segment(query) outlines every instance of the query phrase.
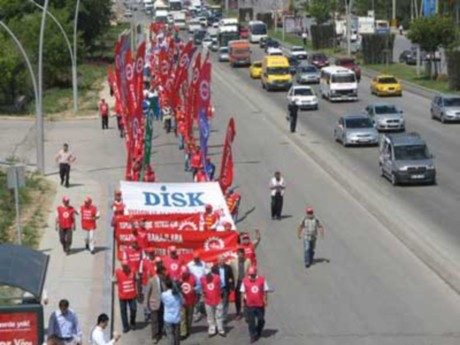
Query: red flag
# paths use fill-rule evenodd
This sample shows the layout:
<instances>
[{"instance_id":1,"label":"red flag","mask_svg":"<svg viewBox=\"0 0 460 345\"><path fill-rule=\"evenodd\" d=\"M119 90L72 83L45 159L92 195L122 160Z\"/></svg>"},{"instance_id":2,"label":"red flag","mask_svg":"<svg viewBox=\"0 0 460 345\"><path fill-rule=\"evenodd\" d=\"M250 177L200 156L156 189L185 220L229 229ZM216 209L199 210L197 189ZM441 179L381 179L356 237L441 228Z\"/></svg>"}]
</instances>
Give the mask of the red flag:
<instances>
[{"instance_id":1,"label":"red flag","mask_svg":"<svg viewBox=\"0 0 460 345\"><path fill-rule=\"evenodd\" d=\"M143 86L143 73L145 61L145 55L146 45L145 41L139 45L136 56L135 70L136 90L137 97L136 101L137 105L137 109L136 116L140 124L142 123L142 111L143 91L144 87Z\"/></svg>"},{"instance_id":2,"label":"red flag","mask_svg":"<svg viewBox=\"0 0 460 345\"><path fill-rule=\"evenodd\" d=\"M225 193L228 188L232 185L233 181L233 163L232 148L231 146L234 140L236 134L234 120L235 119L231 118L228 123L225 141L223 151L219 181L223 193Z\"/></svg>"},{"instance_id":3,"label":"red flag","mask_svg":"<svg viewBox=\"0 0 460 345\"><path fill-rule=\"evenodd\" d=\"M159 72L162 85L165 85L170 71L170 63L168 55L165 49L164 48L160 50L159 55Z\"/></svg>"},{"instance_id":4,"label":"red flag","mask_svg":"<svg viewBox=\"0 0 460 345\"><path fill-rule=\"evenodd\" d=\"M188 105L188 110L186 114L186 119L187 127L189 131L189 135L193 134L192 133L193 123L194 116L196 112L195 107L195 90L198 83L200 74L201 66L201 54L198 54L195 61L192 73L192 79L190 83L187 101Z\"/></svg>"},{"instance_id":5,"label":"red flag","mask_svg":"<svg viewBox=\"0 0 460 345\"><path fill-rule=\"evenodd\" d=\"M210 104L211 94L211 90L210 86L211 80L211 65L210 60L206 59L201 67L200 74L198 82L195 87L196 87L195 96L195 115L198 119L198 114L203 110L207 112Z\"/></svg>"}]
</instances>

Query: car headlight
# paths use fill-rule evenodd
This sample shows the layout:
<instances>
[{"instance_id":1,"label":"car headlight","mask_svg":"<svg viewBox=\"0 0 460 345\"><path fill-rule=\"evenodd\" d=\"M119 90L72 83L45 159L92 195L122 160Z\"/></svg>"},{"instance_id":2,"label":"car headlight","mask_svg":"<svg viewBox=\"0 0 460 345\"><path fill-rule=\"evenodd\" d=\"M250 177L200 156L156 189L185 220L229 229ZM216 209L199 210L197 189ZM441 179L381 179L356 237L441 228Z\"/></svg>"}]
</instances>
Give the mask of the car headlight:
<instances>
[{"instance_id":1,"label":"car headlight","mask_svg":"<svg viewBox=\"0 0 460 345\"><path fill-rule=\"evenodd\" d=\"M317 103L318 101L318 100L316 96L314 96L311 101L314 103Z\"/></svg>"},{"instance_id":2,"label":"car headlight","mask_svg":"<svg viewBox=\"0 0 460 345\"><path fill-rule=\"evenodd\" d=\"M436 167L432 164L428 165L425 167L429 170L434 170L435 168Z\"/></svg>"},{"instance_id":3,"label":"car headlight","mask_svg":"<svg viewBox=\"0 0 460 345\"><path fill-rule=\"evenodd\" d=\"M401 171L407 171L408 169L408 167L406 166L401 166L403 167L399 167L398 170Z\"/></svg>"},{"instance_id":4,"label":"car headlight","mask_svg":"<svg viewBox=\"0 0 460 345\"><path fill-rule=\"evenodd\" d=\"M454 111L447 111L446 114L448 116L456 116L456 112Z\"/></svg>"}]
</instances>

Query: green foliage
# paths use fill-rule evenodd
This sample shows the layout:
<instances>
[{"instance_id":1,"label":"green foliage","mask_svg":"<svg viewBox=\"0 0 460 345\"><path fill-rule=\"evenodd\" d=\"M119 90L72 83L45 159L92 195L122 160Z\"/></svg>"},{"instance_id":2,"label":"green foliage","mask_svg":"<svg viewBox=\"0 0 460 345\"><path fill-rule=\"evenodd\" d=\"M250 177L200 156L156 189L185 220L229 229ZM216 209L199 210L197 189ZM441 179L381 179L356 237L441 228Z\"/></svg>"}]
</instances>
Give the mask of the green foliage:
<instances>
[{"instance_id":1,"label":"green foliage","mask_svg":"<svg viewBox=\"0 0 460 345\"><path fill-rule=\"evenodd\" d=\"M380 35L374 34L366 34L362 36L362 52L363 60L365 64L379 64L390 63L392 59L395 35L393 34Z\"/></svg>"},{"instance_id":2,"label":"green foliage","mask_svg":"<svg viewBox=\"0 0 460 345\"><path fill-rule=\"evenodd\" d=\"M334 1L332 0L310 0L310 1L307 7L307 10L311 16L315 18L318 25L324 24L325 23L331 19L331 13L334 5Z\"/></svg>"},{"instance_id":3,"label":"green foliage","mask_svg":"<svg viewBox=\"0 0 460 345\"><path fill-rule=\"evenodd\" d=\"M408 33L408 38L414 43L419 45L422 50L429 52L434 52L440 47L447 48L456 41L457 35L457 30L453 21L449 18L436 16L430 17L422 17L414 20Z\"/></svg>"},{"instance_id":4,"label":"green foliage","mask_svg":"<svg viewBox=\"0 0 460 345\"><path fill-rule=\"evenodd\" d=\"M310 29L311 33L312 43L314 49L316 50L321 49L330 48L334 47L335 33L335 27L332 25L312 25Z\"/></svg>"}]
</instances>

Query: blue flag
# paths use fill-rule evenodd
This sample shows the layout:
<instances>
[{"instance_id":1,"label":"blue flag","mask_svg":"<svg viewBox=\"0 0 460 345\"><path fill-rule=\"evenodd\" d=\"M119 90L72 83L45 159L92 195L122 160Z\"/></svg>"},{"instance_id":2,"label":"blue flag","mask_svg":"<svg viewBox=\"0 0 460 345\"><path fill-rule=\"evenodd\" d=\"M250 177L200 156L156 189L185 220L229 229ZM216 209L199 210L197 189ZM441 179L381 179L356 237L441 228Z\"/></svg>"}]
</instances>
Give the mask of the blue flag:
<instances>
[{"instance_id":1,"label":"blue flag","mask_svg":"<svg viewBox=\"0 0 460 345\"><path fill-rule=\"evenodd\" d=\"M208 182L210 179L207 167L207 162L206 160L208 148L207 145L209 137L210 132L209 125L206 113L204 109L201 109L200 112L199 121L200 141L201 151L202 157L203 169L206 175Z\"/></svg>"}]
</instances>

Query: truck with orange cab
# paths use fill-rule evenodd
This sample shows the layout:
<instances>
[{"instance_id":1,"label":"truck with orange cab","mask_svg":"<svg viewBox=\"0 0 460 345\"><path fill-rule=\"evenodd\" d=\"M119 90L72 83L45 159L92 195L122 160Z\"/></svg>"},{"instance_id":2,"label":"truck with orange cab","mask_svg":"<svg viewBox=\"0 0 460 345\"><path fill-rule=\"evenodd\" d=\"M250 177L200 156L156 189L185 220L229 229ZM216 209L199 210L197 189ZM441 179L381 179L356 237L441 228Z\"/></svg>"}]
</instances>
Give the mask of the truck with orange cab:
<instances>
[{"instance_id":1,"label":"truck with orange cab","mask_svg":"<svg viewBox=\"0 0 460 345\"><path fill-rule=\"evenodd\" d=\"M228 42L229 52L229 59L231 67L240 66L250 66L251 62L251 52L249 42L246 40L236 40Z\"/></svg>"}]
</instances>

